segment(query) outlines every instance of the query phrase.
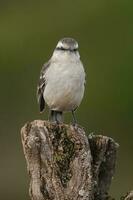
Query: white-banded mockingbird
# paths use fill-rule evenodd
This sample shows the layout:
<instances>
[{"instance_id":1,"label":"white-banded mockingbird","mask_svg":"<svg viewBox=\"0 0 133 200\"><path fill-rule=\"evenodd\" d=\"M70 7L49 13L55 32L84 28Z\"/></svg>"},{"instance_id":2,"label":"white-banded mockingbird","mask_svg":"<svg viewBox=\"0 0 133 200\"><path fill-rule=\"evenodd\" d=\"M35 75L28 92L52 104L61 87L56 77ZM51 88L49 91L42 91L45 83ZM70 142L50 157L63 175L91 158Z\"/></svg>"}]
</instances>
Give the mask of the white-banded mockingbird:
<instances>
[{"instance_id":1,"label":"white-banded mockingbird","mask_svg":"<svg viewBox=\"0 0 133 200\"><path fill-rule=\"evenodd\" d=\"M62 38L58 43L54 51L52 56L48 62L44 64L40 73L40 77L37 89L37 96L40 109L40 113L44 110L45 106L45 101L48 106L50 110L50 120L56 122L62 122L62 113L67 111L71 111L72 113L73 118L73 122L76 123L76 119L74 113L74 112L79 106L82 100L84 94L85 74L82 62L81 63L80 56L78 50L78 42L71 38Z\"/></svg>"}]
</instances>

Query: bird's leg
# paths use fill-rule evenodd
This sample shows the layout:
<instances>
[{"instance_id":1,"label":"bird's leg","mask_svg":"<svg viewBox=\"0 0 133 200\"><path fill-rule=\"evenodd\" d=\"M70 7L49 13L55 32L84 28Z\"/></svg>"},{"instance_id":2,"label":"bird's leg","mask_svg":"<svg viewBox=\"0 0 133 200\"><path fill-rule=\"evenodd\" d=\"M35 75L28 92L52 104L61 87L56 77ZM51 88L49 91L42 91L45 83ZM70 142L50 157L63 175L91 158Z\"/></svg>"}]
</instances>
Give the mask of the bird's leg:
<instances>
[{"instance_id":1,"label":"bird's leg","mask_svg":"<svg viewBox=\"0 0 133 200\"><path fill-rule=\"evenodd\" d=\"M77 123L77 122L74 110L72 110L73 123L71 124L76 125Z\"/></svg>"},{"instance_id":2,"label":"bird's leg","mask_svg":"<svg viewBox=\"0 0 133 200\"><path fill-rule=\"evenodd\" d=\"M62 112L61 111L57 111L51 110L50 113L49 117L49 121L59 123L63 122L62 117Z\"/></svg>"},{"instance_id":3,"label":"bird's leg","mask_svg":"<svg viewBox=\"0 0 133 200\"><path fill-rule=\"evenodd\" d=\"M55 115L55 111L53 110L51 110L49 114L49 121L51 122L55 122L56 120Z\"/></svg>"},{"instance_id":4,"label":"bird's leg","mask_svg":"<svg viewBox=\"0 0 133 200\"><path fill-rule=\"evenodd\" d=\"M62 112L60 111L55 111L55 116L57 124L58 123L62 123L63 121L62 116Z\"/></svg>"}]
</instances>

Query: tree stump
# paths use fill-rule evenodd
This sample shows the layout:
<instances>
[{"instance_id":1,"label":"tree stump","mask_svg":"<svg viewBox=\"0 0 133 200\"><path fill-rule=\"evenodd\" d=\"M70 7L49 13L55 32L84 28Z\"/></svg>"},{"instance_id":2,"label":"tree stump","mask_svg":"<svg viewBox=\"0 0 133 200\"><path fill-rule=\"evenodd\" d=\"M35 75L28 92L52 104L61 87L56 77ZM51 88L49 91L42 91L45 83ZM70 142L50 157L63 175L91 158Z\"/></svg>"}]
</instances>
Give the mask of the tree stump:
<instances>
[{"instance_id":1,"label":"tree stump","mask_svg":"<svg viewBox=\"0 0 133 200\"><path fill-rule=\"evenodd\" d=\"M110 184L115 171L116 157L118 145L114 140L108 137L100 135L87 135L84 130L84 129L77 125L77 126L62 124L51 123L47 121L35 120L34 122L28 123L23 127L21 131L22 141L24 153L26 159L28 172L30 177L30 187L29 191L31 200L104 200L111 199L108 195Z\"/></svg>"},{"instance_id":2,"label":"tree stump","mask_svg":"<svg viewBox=\"0 0 133 200\"><path fill-rule=\"evenodd\" d=\"M121 200L133 200L133 191L132 191L128 193L123 197L121 197Z\"/></svg>"}]
</instances>

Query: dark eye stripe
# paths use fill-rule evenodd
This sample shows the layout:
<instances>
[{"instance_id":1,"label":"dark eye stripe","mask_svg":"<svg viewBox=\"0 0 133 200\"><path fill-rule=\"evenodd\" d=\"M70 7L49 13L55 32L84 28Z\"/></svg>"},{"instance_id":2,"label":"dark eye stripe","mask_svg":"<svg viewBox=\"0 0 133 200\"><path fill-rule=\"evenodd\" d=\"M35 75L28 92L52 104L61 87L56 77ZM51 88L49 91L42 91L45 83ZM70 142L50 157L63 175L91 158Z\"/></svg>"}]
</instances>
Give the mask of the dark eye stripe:
<instances>
[{"instance_id":1,"label":"dark eye stripe","mask_svg":"<svg viewBox=\"0 0 133 200\"><path fill-rule=\"evenodd\" d=\"M57 47L56 50L69 51L73 52L74 50L76 53L77 49L77 48L70 50L72 49L66 49L62 47Z\"/></svg>"},{"instance_id":2,"label":"dark eye stripe","mask_svg":"<svg viewBox=\"0 0 133 200\"><path fill-rule=\"evenodd\" d=\"M58 47L55 49L60 50L68 50L62 47Z\"/></svg>"}]
</instances>

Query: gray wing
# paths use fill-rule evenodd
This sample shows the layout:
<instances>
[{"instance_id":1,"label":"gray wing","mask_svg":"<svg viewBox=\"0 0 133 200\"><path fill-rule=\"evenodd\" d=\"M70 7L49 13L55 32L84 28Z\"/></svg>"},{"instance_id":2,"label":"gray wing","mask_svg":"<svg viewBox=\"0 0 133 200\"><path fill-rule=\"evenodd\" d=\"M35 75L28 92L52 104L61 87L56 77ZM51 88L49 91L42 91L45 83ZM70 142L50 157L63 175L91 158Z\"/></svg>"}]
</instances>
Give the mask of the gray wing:
<instances>
[{"instance_id":1,"label":"gray wing","mask_svg":"<svg viewBox=\"0 0 133 200\"><path fill-rule=\"evenodd\" d=\"M40 75L39 82L37 88L37 98L39 105L40 112L42 112L44 110L45 106L45 101L43 95L45 87L46 82L45 77L46 70L47 70L50 64L50 61L48 61L48 62L44 64L41 70Z\"/></svg>"}]
</instances>

